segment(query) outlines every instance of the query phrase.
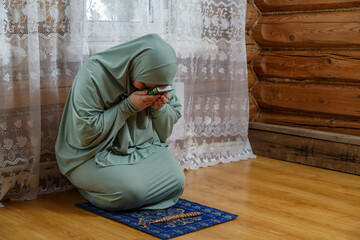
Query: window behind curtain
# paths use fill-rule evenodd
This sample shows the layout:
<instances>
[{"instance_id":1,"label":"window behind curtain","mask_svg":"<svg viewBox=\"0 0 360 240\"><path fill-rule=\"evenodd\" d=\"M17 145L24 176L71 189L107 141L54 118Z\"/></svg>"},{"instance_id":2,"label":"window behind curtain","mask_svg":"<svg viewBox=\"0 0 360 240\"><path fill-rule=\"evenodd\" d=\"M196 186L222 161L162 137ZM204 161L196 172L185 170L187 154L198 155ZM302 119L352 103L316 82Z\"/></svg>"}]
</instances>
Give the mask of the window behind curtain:
<instances>
[{"instance_id":1,"label":"window behind curtain","mask_svg":"<svg viewBox=\"0 0 360 240\"><path fill-rule=\"evenodd\" d=\"M86 20L84 27L86 42L88 43L89 55L101 51L120 43L125 42L150 32L154 33L162 34L163 1L143 0L125 0L121 1L115 0L86 0Z\"/></svg>"}]
</instances>

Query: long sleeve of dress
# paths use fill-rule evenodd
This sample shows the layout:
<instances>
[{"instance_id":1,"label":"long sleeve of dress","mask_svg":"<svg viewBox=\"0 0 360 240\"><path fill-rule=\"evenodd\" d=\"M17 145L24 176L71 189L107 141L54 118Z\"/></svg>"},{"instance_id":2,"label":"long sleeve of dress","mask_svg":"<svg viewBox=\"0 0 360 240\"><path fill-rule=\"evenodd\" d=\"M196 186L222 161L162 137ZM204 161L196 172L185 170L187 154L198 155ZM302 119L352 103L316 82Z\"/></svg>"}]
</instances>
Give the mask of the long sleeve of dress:
<instances>
[{"instance_id":1,"label":"long sleeve of dress","mask_svg":"<svg viewBox=\"0 0 360 240\"><path fill-rule=\"evenodd\" d=\"M88 111L83 106L81 107L74 105L72 101L67 101L62 118L57 141L55 146L59 167L62 173L65 175L72 169L94 156L98 152L110 145L120 128L124 126L127 119L138 111L131 103L129 98L125 98L124 100L107 109L102 111L98 110Z\"/></svg>"},{"instance_id":2,"label":"long sleeve of dress","mask_svg":"<svg viewBox=\"0 0 360 240\"><path fill-rule=\"evenodd\" d=\"M124 99L124 100L110 108L109 109L87 113L85 116L81 116L83 112L81 110L77 112L74 123L77 136L80 142L81 146L92 147L97 146L102 143L110 141L124 125L126 121L130 116L139 111L130 101L129 98Z\"/></svg>"},{"instance_id":3,"label":"long sleeve of dress","mask_svg":"<svg viewBox=\"0 0 360 240\"><path fill-rule=\"evenodd\" d=\"M178 99L174 93L169 99L167 103L161 108L157 110L152 109L151 112L153 125L156 131L157 132L161 142L165 142L166 140L170 135L173 129L174 124L176 123L181 116L181 105Z\"/></svg>"}]
</instances>

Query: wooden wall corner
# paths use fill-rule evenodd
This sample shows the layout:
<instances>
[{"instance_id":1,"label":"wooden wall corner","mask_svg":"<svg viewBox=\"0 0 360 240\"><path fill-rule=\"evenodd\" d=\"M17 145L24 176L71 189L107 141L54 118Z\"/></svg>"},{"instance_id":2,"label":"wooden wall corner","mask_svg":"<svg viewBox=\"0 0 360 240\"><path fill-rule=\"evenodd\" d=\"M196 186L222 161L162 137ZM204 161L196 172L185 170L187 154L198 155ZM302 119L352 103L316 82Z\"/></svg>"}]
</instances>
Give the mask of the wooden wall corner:
<instances>
[{"instance_id":1,"label":"wooden wall corner","mask_svg":"<svg viewBox=\"0 0 360 240\"><path fill-rule=\"evenodd\" d=\"M360 175L360 137L343 134L330 133L313 130L276 125L260 123L250 123L249 128L249 138L254 154L261 156L292 162L348 173Z\"/></svg>"},{"instance_id":2,"label":"wooden wall corner","mask_svg":"<svg viewBox=\"0 0 360 240\"><path fill-rule=\"evenodd\" d=\"M260 18L261 16L261 12L258 10L253 1L248 1L247 3L246 20L246 32L249 32L254 26Z\"/></svg>"}]
</instances>

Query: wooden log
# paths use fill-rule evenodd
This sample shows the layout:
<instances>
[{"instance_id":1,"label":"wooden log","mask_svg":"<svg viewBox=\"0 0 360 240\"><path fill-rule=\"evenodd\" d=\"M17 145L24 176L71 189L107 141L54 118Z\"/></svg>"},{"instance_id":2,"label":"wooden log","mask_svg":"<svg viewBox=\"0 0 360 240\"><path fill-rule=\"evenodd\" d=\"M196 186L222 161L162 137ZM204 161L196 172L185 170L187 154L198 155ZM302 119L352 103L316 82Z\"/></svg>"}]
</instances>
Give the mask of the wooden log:
<instances>
[{"instance_id":1,"label":"wooden log","mask_svg":"<svg viewBox=\"0 0 360 240\"><path fill-rule=\"evenodd\" d=\"M65 87L52 89L47 89L45 88L41 89L40 93L41 95L41 104L42 106L49 105L60 105L65 104L69 91L70 93L71 87L70 85L69 87Z\"/></svg>"},{"instance_id":2,"label":"wooden log","mask_svg":"<svg viewBox=\"0 0 360 240\"><path fill-rule=\"evenodd\" d=\"M314 1L310 0L271 0L254 0L255 4L261 12L265 12L288 11L296 11L317 10L330 9L345 8L360 7L360 0L318 0Z\"/></svg>"},{"instance_id":3,"label":"wooden log","mask_svg":"<svg viewBox=\"0 0 360 240\"><path fill-rule=\"evenodd\" d=\"M253 152L257 155L267 157L313 166L356 174L360 175L360 146L357 144L341 143L342 134L338 134L334 137L341 140L339 141L334 141L327 139L329 135L328 133L325 138L326 139L314 137L320 134L313 130L303 129L298 128L290 133L287 133L289 127L278 126L275 131L269 130L258 129L258 126L254 126L250 124L249 133L248 135L250 140ZM356 139L352 138L355 142L360 142L360 138ZM281 127L285 128L285 131L278 131ZM342 138L347 139L346 135Z\"/></svg>"},{"instance_id":4,"label":"wooden log","mask_svg":"<svg viewBox=\"0 0 360 240\"><path fill-rule=\"evenodd\" d=\"M267 124L255 122L251 122L249 125L250 128L254 129L267 131L286 134L291 135L309 138L315 139L319 139L334 142L354 145L359 146L360 146L360 137L351 135L332 133L321 131L305 129L301 128L284 126L271 124Z\"/></svg>"},{"instance_id":5,"label":"wooden log","mask_svg":"<svg viewBox=\"0 0 360 240\"><path fill-rule=\"evenodd\" d=\"M246 31L249 31L255 23L260 17L261 16L259 12L254 6L252 3L247 3L246 16Z\"/></svg>"},{"instance_id":6,"label":"wooden log","mask_svg":"<svg viewBox=\"0 0 360 240\"><path fill-rule=\"evenodd\" d=\"M256 74L260 78L281 78L305 80L317 80L329 82L331 81L360 82L360 51L352 50L345 51L327 50L299 51L263 51L253 60L253 68Z\"/></svg>"},{"instance_id":7,"label":"wooden log","mask_svg":"<svg viewBox=\"0 0 360 240\"><path fill-rule=\"evenodd\" d=\"M315 84L293 83L280 83L264 81L259 81L253 89L252 93L260 109L287 110L299 112L332 115L337 115L347 117L360 117L360 86L336 85Z\"/></svg>"},{"instance_id":8,"label":"wooden log","mask_svg":"<svg viewBox=\"0 0 360 240\"><path fill-rule=\"evenodd\" d=\"M253 86L256 81L256 77L254 72L253 71L250 67L247 68L248 76L248 87L249 89Z\"/></svg>"},{"instance_id":9,"label":"wooden log","mask_svg":"<svg viewBox=\"0 0 360 240\"><path fill-rule=\"evenodd\" d=\"M16 81L9 83L2 81L0 83L0 110L11 109L29 108L32 104L37 104L36 101L43 106L47 105L60 104L60 105L65 103L68 94L72 86L51 87L40 87L40 95L37 96L38 92L31 92L30 90L29 81ZM48 83L44 85L49 85Z\"/></svg>"},{"instance_id":10,"label":"wooden log","mask_svg":"<svg viewBox=\"0 0 360 240\"><path fill-rule=\"evenodd\" d=\"M357 11L352 11L350 12L334 12L299 14L278 15L270 16L262 16L260 20L253 30L252 37L261 47L274 48L351 48L360 48L360 13Z\"/></svg>"},{"instance_id":11,"label":"wooden log","mask_svg":"<svg viewBox=\"0 0 360 240\"><path fill-rule=\"evenodd\" d=\"M247 62L249 63L258 55L260 51L260 47L258 45L250 36L246 34L245 36L246 44Z\"/></svg>"},{"instance_id":12,"label":"wooden log","mask_svg":"<svg viewBox=\"0 0 360 240\"><path fill-rule=\"evenodd\" d=\"M249 119L251 120L255 119L255 116L256 118L258 112L257 107L253 99L249 93Z\"/></svg>"},{"instance_id":13,"label":"wooden log","mask_svg":"<svg viewBox=\"0 0 360 240\"><path fill-rule=\"evenodd\" d=\"M192 91L187 91L185 90L184 95L185 93L185 98L189 98L191 94L193 94L201 96L214 96L218 95L225 96L231 88L230 84L226 84L225 85L223 81L211 81L203 82L205 81L200 81L196 83L189 83L184 85L185 89L192 89L190 90ZM242 81L236 81L238 82L233 82L233 89L237 89L241 90L240 83L242 86Z\"/></svg>"},{"instance_id":14,"label":"wooden log","mask_svg":"<svg viewBox=\"0 0 360 240\"><path fill-rule=\"evenodd\" d=\"M301 114L301 115L294 112L267 112L263 111L257 116L256 121L257 122L272 124L310 129L329 132L345 134L350 135L360 136L360 120L342 119L336 117L327 117Z\"/></svg>"}]
</instances>

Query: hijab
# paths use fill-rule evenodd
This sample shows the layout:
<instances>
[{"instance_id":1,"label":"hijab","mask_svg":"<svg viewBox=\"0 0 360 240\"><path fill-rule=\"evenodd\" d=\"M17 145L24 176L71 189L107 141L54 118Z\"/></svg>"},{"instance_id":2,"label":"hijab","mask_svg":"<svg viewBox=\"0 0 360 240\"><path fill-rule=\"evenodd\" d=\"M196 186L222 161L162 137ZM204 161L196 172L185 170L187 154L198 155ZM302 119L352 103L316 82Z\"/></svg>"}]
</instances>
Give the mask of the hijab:
<instances>
[{"instance_id":1,"label":"hijab","mask_svg":"<svg viewBox=\"0 0 360 240\"><path fill-rule=\"evenodd\" d=\"M130 83L135 80L146 83L164 85L172 84L173 79L177 69L177 59L173 48L166 42L156 34L150 34L111 48L103 52L93 55L90 59L96 59L106 70L124 89L128 88Z\"/></svg>"}]
</instances>

